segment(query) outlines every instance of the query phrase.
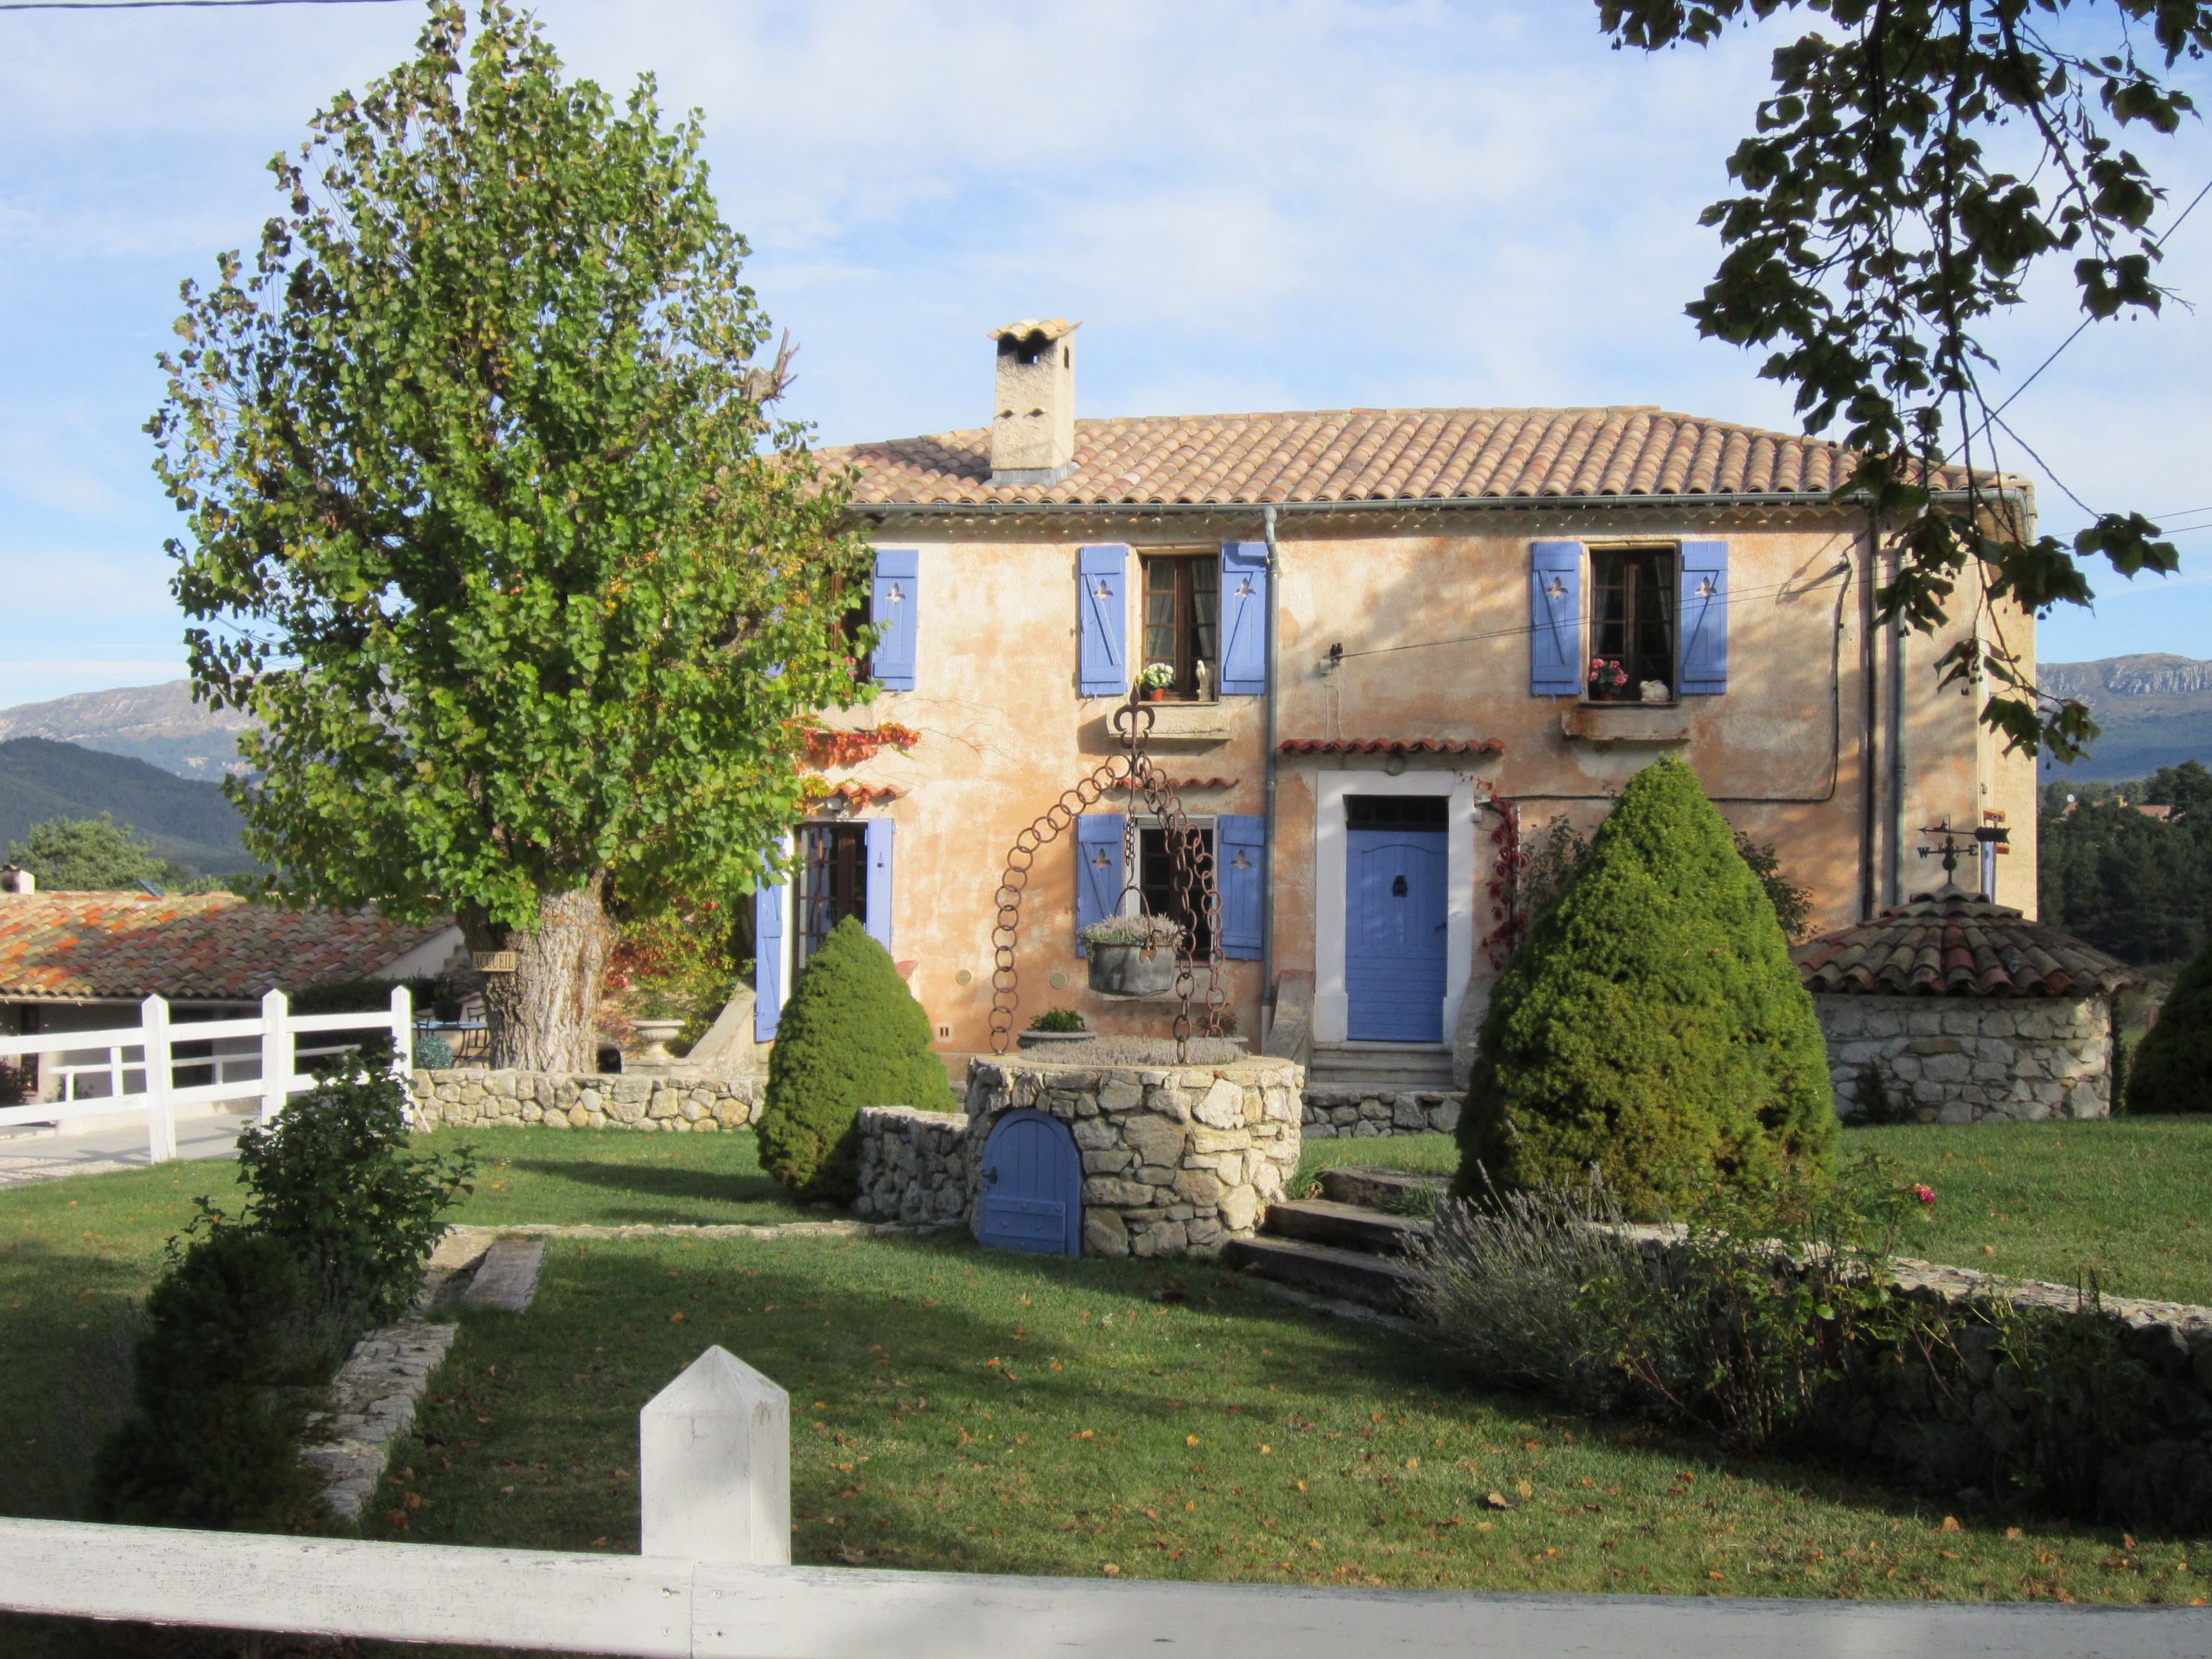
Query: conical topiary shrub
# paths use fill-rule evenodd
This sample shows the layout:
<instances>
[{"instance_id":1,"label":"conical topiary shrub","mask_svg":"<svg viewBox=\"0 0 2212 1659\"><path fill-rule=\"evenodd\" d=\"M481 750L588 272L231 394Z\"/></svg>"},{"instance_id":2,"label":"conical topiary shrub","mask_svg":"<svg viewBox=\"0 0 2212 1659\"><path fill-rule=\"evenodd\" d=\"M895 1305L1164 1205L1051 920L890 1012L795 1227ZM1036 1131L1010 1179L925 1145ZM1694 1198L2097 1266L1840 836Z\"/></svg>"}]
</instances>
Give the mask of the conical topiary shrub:
<instances>
[{"instance_id":1,"label":"conical topiary shrub","mask_svg":"<svg viewBox=\"0 0 2212 1659\"><path fill-rule=\"evenodd\" d=\"M2209 945L2184 968L2159 1011L2155 1024L2143 1035L2125 1072L2124 1109L2130 1114L2212 1113L2212 945ZM2123 1102L2113 1101L2114 1111L2122 1110ZM2115 1054L2114 1076L2121 1075Z\"/></svg>"},{"instance_id":2,"label":"conical topiary shrub","mask_svg":"<svg viewBox=\"0 0 2212 1659\"><path fill-rule=\"evenodd\" d=\"M946 1067L932 1051L929 1018L898 975L889 953L852 917L841 921L799 975L780 1016L769 1065L767 1100L757 1130L763 1167L796 1197L846 1204L858 1194L856 1115L862 1107L896 1104L942 1111L954 1104Z\"/></svg>"},{"instance_id":3,"label":"conical topiary shrub","mask_svg":"<svg viewBox=\"0 0 2212 1659\"><path fill-rule=\"evenodd\" d=\"M1481 1198L1484 1170L1504 1189L1547 1189L1584 1181L1594 1165L1632 1215L1694 1209L1717 1185L1754 1193L1788 1165L1823 1169L1832 1159L1837 1130L1824 1041L1771 902L1689 767L1666 760L1634 776L1589 851L1494 988L1459 1125L1460 1196Z\"/></svg>"}]
</instances>

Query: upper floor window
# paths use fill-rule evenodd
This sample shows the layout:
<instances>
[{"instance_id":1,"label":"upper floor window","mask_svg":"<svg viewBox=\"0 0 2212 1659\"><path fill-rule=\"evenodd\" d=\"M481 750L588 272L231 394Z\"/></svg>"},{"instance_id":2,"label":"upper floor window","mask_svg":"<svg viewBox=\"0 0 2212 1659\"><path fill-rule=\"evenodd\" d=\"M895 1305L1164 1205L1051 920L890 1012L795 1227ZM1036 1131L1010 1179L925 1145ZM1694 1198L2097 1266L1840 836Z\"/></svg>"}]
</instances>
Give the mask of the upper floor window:
<instances>
[{"instance_id":1,"label":"upper floor window","mask_svg":"<svg viewBox=\"0 0 2212 1659\"><path fill-rule=\"evenodd\" d=\"M1142 670L1146 685L1164 682L1169 696L1182 699L1210 699L1218 695L1219 684L1219 560L1218 555L1148 555L1142 559L1144 586L1144 652Z\"/></svg>"},{"instance_id":2,"label":"upper floor window","mask_svg":"<svg viewBox=\"0 0 2212 1659\"><path fill-rule=\"evenodd\" d=\"M873 623L872 595L869 586L859 585L852 592L843 610L839 626L848 654L854 661L854 678L864 682L874 677L872 655L860 649L860 632Z\"/></svg>"},{"instance_id":3,"label":"upper floor window","mask_svg":"<svg viewBox=\"0 0 2212 1659\"><path fill-rule=\"evenodd\" d=\"M1588 695L1595 701L1672 702L1676 695L1677 604L1676 551L1668 547L1596 548L1590 551L1592 638L1586 678Z\"/></svg>"}]
</instances>

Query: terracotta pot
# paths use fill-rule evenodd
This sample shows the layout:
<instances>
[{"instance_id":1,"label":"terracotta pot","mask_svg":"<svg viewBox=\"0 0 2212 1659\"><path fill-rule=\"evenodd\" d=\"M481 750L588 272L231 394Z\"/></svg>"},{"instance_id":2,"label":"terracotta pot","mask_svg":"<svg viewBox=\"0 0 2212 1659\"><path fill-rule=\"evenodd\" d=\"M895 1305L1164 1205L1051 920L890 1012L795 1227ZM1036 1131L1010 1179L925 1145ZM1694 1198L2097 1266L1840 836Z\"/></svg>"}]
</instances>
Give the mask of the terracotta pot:
<instances>
[{"instance_id":1,"label":"terracotta pot","mask_svg":"<svg viewBox=\"0 0 2212 1659\"><path fill-rule=\"evenodd\" d=\"M1157 702L1164 701L1167 694L1167 688L1152 686L1142 687L1143 701L1149 702Z\"/></svg>"}]
</instances>

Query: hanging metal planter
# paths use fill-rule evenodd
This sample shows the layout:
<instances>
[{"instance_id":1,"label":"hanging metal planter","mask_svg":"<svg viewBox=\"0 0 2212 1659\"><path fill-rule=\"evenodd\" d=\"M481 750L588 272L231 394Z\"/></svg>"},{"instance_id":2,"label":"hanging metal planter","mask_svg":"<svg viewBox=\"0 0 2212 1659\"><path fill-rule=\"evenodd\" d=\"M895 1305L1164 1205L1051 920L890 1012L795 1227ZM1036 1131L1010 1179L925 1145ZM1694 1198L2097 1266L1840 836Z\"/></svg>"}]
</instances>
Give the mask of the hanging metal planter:
<instances>
[{"instance_id":1,"label":"hanging metal planter","mask_svg":"<svg viewBox=\"0 0 2212 1659\"><path fill-rule=\"evenodd\" d=\"M1190 825L1174 787L1146 752L1155 711L1141 702L1141 680L1111 718L1112 727L1128 743L1129 753L1106 759L1017 837L994 897L999 915L994 932L992 1051L1002 1055L1015 1045L1014 1017L1020 1001L1017 956L1022 902L1038 850L1066 832L1084 810L1115 793L1126 793L1133 808L1139 801L1159 826L1169 857L1176 902L1207 938L1206 987L1201 994L1188 931L1170 919L1149 915L1134 885L1123 889L1121 915L1085 930L1091 988L1106 994L1175 999L1176 1008L1172 1030L1178 1063L1187 1059L1195 998L1202 1035L1218 1036L1226 1000L1221 970L1219 895L1204 833Z\"/></svg>"}]
</instances>

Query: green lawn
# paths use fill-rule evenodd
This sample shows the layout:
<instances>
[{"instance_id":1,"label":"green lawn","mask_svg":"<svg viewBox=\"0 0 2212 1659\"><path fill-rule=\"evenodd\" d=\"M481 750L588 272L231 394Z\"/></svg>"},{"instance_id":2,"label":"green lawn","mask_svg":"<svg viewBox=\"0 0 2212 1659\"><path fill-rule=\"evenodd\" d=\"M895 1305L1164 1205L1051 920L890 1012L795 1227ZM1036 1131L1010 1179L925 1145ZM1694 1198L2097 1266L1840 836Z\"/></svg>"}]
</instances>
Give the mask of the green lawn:
<instances>
[{"instance_id":1,"label":"green lawn","mask_svg":"<svg viewBox=\"0 0 2212 1659\"><path fill-rule=\"evenodd\" d=\"M1292 1192L1302 1196L1323 1169L1350 1164L1377 1166L1447 1176L1456 1172L1459 1154L1455 1139L1444 1133L1304 1141Z\"/></svg>"},{"instance_id":2,"label":"green lawn","mask_svg":"<svg viewBox=\"0 0 2212 1659\"><path fill-rule=\"evenodd\" d=\"M776 1223L823 1218L793 1203L759 1167L756 1138L750 1133L644 1133L635 1131L548 1131L533 1128L445 1129L414 1137L417 1150L446 1151L465 1146L476 1147L479 1169L475 1192L453 1218L471 1226L526 1222L575 1224Z\"/></svg>"},{"instance_id":3,"label":"green lawn","mask_svg":"<svg viewBox=\"0 0 2212 1659\"><path fill-rule=\"evenodd\" d=\"M636 1412L708 1343L719 1343L791 1390L795 1558L803 1562L975 1571L1443 1588L1776 1595L2193 1600L2209 1587L2182 1545L2054 1523L1993 1519L1924 1500L1827 1471L1716 1455L1710 1448L1466 1391L1428 1344L1372 1325L1316 1316L1208 1266L1015 1258L939 1239L557 1242L528 1315L471 1314L410 1443L401 1449L368 1535L619 1553L636 1549Z\"/></svg>"},{"instance_id":4,"label":"green lawn","mask_svg":"<svg viewBox=\"0 0 2212 1659\"><path fill-rule=\"evenodd\" d=\"M529 1315L471 1314L370 1533L475 1543L635 1550L636 1411L708 1343L719 1342L793 1390L795 1540L801 1560L983 1571L1569 1589L2193 1600L2208 1588L2177 1546L2053 1523L2003 1524L1954 1507L1963 1529L1944 1533L1942 1506L1806 1467L1719 1458L1705 1448L1467 1392L1425 1343L1363 1323L1320 1319L1205 1264L1038 1261L981 1254L953 1235L931 1239L559 1241ZM0 1513L75 1514L91 1446L122 1407L131 1314L195 1193L231 1194L230 1165L198 1163L1 1191ZM1881 1150L1939 1191L1936 1256L2060 1279L2075 1261L2095 1265L2113 1289L2212 1298L2212 1265L2192 1200L2212 1162L2212 1122L2131 1121L1852 1132L1844 1151ZM465 1222L767 1221L799 1217L758 1176L750 1136L443 1130L427 1145L477 1144L486 1165ZM1306 1160L1449 1168L1443 1136L1314 1143Z\"/></svg>"},{"instance_id":5,"label":"green lawn","mask_svg":"<svg viewBox=\"0 0 2212 1659\"><path fill-rule=\"evenodd\" d=\"M1907 1178L1928 1183L1937 1194L1933 1229L1909 1242L1911 1254L2012 1276L2073 1283L2093 1273L2107 1293L2212 1305L2212 1119L2141 1117L2100 1121L1908 1126L1848 1130L1840 1141L1845 1159L1872 1151L1895 1159Z\"/></svg>"}]
</instances>

